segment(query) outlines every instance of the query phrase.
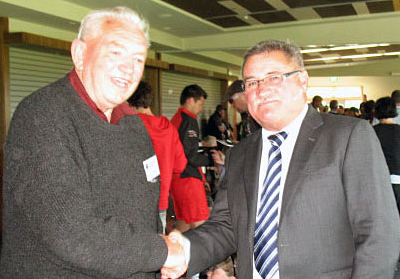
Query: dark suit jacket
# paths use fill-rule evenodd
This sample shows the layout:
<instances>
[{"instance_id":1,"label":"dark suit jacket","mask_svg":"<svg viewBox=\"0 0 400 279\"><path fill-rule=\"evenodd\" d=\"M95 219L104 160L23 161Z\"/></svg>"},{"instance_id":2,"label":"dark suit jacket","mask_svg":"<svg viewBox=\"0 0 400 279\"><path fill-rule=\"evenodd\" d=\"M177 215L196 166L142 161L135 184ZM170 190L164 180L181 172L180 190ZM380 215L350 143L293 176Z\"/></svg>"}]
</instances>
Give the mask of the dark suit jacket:
<instances>
[{"instance_id":1,"label":"dark suit jacket","mask_svg":"<svg viewBox=\"0 0 400 279\"><path fill-rule=\"evenodd\" d=\"M400 224L390 183L388 170L378 141L373 130L367 121L349 117L326 114L321 114L309 108L297 138L290 164L282 199L278 239L278 247L280 278L284 279L299 278L351 278L356 279L379 278L392 279L400 248ZM230 254L237 252L238 258L238 279L252 278L254 229L255 225L259 170L262 147L262 137L260 129L226 154L226 173L217 196L214 209L209 220L202 226L185 234L191 242L191 257L189 265L189 275L221 261Z\"/></svg>"}]
</instances>

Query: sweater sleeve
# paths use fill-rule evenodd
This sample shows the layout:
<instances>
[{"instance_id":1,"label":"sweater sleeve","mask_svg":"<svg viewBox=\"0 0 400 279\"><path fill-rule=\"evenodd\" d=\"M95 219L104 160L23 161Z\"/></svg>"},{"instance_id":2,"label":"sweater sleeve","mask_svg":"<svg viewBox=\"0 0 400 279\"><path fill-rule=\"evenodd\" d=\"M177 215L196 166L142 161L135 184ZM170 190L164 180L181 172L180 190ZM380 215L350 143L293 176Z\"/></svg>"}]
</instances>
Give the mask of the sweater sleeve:
<instances>
[{"instance_id":1,"label":"sweater sleeve","mask_svg":"<svg viewBox=\"0 0 400 279\"><path fill-rule=\"evenodd\" d=\"M139 226L146 226L145 222L135 223L116 213L106 217L97 213L91 190L91 184L87 162L77 146L80 140L75 135L73 126L59 120L55 122L47 112L40 111L25 103L14 114L6 144L6 166L8 194L8 204L12 203L21 216L21 220L14 220L21 223L21 230L26 230L32 238L32 242L40 246L47 260L60 267L96 277L106 278L126 278L135 273L156 271L161 268L167 257L167 248L164 241L157 233L138 229Z\"/></svg>"}]
</instances>

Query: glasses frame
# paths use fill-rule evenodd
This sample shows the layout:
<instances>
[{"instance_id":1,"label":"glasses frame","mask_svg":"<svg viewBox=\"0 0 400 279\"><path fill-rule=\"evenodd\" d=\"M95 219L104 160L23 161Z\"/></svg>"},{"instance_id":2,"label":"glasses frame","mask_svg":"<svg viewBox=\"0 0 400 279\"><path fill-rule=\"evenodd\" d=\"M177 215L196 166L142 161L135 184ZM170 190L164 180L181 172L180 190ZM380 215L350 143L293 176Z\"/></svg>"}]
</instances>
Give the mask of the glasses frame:
<instances>
[{"instance_id":1,"label":"glasses frame","mask_svg":"<svg viewBox=\"0 0 400 279\"><path fill-rule=\"evenodd\" d=\"M297 73L299 73L303 71L301 70L297 70L290 72L286 73L272 74L268 75L261 79L258 79L244 80L244 89L245 91L254 90L258 88L261 82L264 84L266 84L268 86L281 86L284 81L289 77ZM267 80L272 78L273 77L280 77L280 79L279 84L272 85L268 85ZM257 86L255 88L249 89L249 85L246 85L249 81L258 83L257 84Z\"/></svg>"}]
</instances>

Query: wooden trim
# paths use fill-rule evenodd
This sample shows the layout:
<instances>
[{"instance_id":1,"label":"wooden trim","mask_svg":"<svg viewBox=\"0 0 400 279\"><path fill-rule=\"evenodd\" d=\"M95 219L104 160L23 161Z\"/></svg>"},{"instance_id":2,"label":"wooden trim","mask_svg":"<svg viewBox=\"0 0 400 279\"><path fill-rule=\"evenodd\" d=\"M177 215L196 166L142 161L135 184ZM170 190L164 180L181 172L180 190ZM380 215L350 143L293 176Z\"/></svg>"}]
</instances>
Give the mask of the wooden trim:
<instances>
[{"instance_id":1,"label":"wooden trim","mask_svg":"<svg viewBox=\"0 0 400 279\"><path fill-rule=\"evenodd\" d=\"M170 67L170 64L166 62L159 60L148 58L147 57L145 64L145 66L157 68L162 69L167 69L167 71Z\"/></svg>"},{"instance_id":2,"label":"wooden trim","mask_svg":"<svg viewBox=\"0 0 400 279\"><path fill-rule=\"evenodd\" d=\"M2 197L3 182L4 156L4 145L8 128L10 120L10 94L9 55L9 48L4 42L4 37L9 31L9 25L8 18L0 17L0 197ZM2 198L0 200L0 234L2 230Z\"/></svg>"},{"instance_id":3,"label":"wooden trim","mask_svg":"<svg viewBox=\"0 0 400 279\"><path fill-rule=\"evenodd\" d=\"M161 105L160 96L161 96L160 83L159 75L161 70L156 68L147 68L146 70L145 68L146 74L146 79L147 81L150 85L152 89L153 93L153 100L150 108L154 115L160 115L160 109Z\"/></svg>"},{"instance_id":4,"label":"wooden trim","mask_svg":"<svg viewBox=\"0 0 400 279\"><path fill-rule=\"evenodd\" d=\"M9 25L8 18L0 17L0 93L1 91L0 100L0 158L0 165L3 166L4 153L3 149L10 119L10 83L9 66L9 47L5 43L5 37L8 33L9 29Z\"/></svg>"},{"instance_id":5,"label":"wooden trim","mask_svg":"<svg viewBox=\"0 0 400 279\"><path fill-rule=\"evenodd\" d=\"M215 72L187 66L182 65L178 64L170 64L169 67L170 70L174 71L188 74L204 76L218 79L223 80L235 80L238 78L235 76L228 76L228 75Z\"/></svg>"},{"instance_id":6,"label":"wooden trim","mask_svg":"<svg viewBox=\"0 0 400 279\"><path fill-rule=\"evenodd\" d=\"M47 37L24 32L8 33L7 31L4 37L4 43L8 45L16 45L37 47L41 47L49 49L58 50L64 51L69 53L71 46L71 42ZM232 76L202 69L186 66L178 64L170 64L167 62L156 59L147 58L145 64L148 67L163 69L167 69L179 72L196 75L205 76L222 80L236 80L237 77ZM161 58L161 54L156 53L156 58Z\"/></svg>"},{"instance_id":7,"label":"wooden trim","mask_svg":"<svg viewBox=\"0 0 400 279\"><path fill-rule=\"evenodd\" d=\"M50 38L38 35L22 32L12 33L6 34L5 39L5 43L9 45L28 45L37 47L41 47L59 50L70 52L71 42L66 41L57 39Z\"/></svg>"},{"instance_id":8,"label":"wooden trim","mask_svg":"<svg viewBox=\"0 0 400 279\"><path fill-rule=\"evenodd\" d=\"M393 3L394 11L400 11L400 0L393 0Z\"/></svg>"}]
</instances>

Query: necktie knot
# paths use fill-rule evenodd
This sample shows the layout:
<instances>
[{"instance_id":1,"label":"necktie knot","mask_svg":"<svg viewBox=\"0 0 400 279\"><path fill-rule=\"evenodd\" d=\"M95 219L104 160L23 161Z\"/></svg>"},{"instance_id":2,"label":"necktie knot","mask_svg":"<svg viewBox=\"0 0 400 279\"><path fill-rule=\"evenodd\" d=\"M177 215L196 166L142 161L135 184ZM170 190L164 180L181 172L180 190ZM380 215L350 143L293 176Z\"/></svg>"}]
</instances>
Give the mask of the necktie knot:
<instances>
[{"instance_id":1,"label":"necktie knot","mask_svg":"<svg viewBox=\"0 0 400 279\"><path fill-rule=\"evenodd\" d=\"M283 142L287 137L288 136L286 132L282 131L282 132L275 134L269 136L268 138L273 146L278 147L280 147Z\"/></svg>"}]
</instances>

